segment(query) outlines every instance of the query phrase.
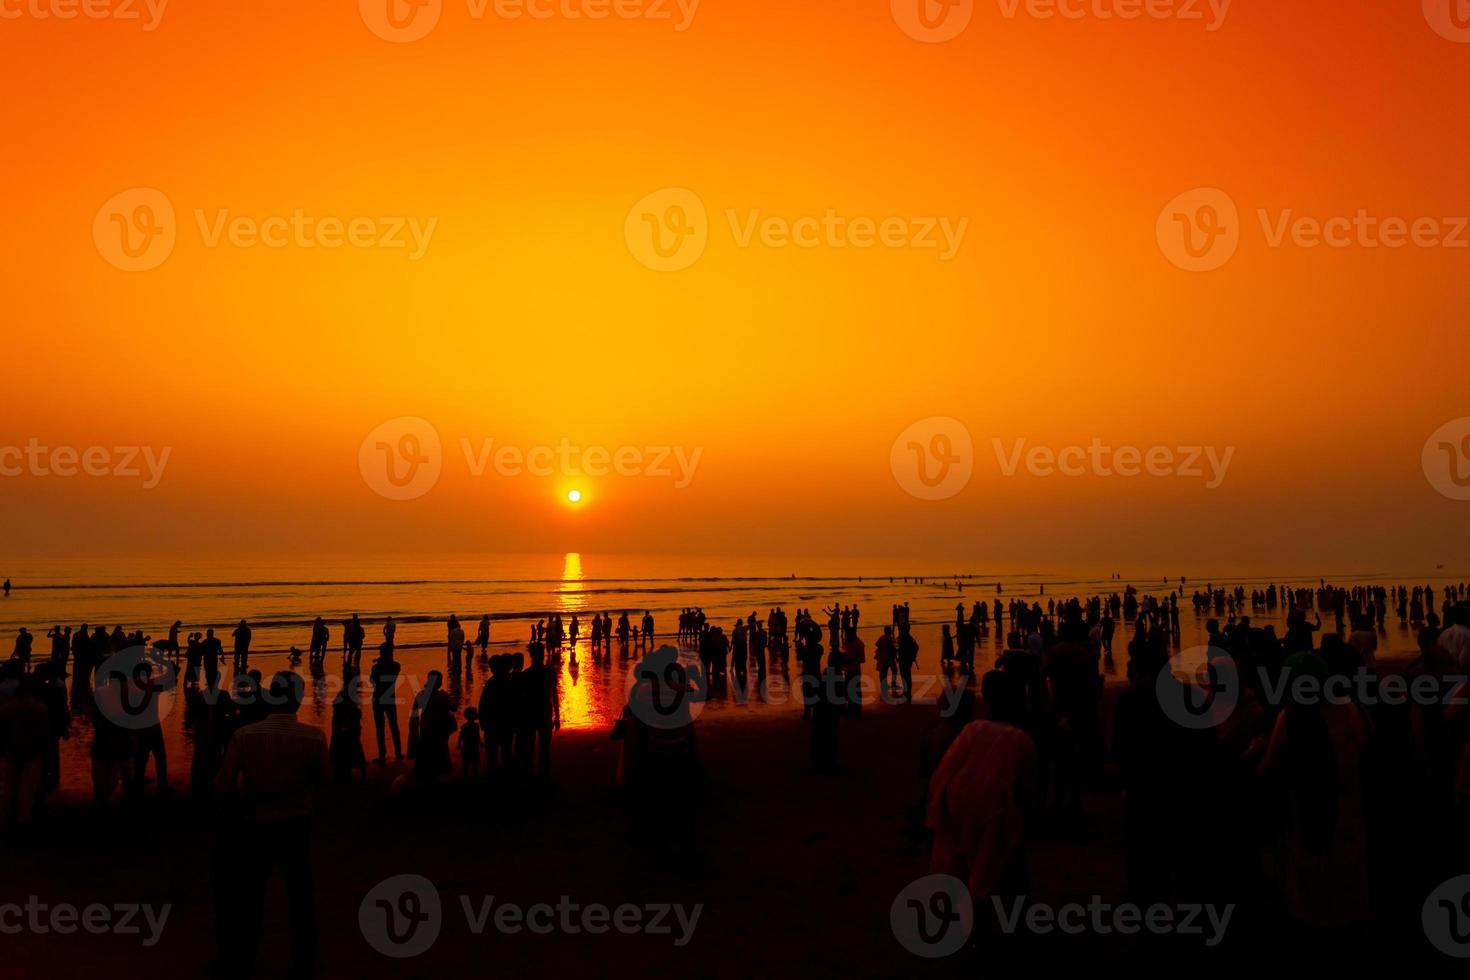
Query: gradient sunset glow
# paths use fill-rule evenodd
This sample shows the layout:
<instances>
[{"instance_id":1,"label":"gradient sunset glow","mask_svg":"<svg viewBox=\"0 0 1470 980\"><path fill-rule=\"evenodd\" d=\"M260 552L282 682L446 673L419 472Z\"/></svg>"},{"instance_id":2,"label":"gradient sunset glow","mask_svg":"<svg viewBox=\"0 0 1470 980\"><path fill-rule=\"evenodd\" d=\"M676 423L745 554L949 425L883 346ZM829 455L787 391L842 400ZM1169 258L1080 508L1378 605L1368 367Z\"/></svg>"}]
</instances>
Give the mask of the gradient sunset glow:
<instances>
[{"instance_id":1,"label":"gradient sunset glow","mask_svg":"<svg viewBox=\"0 0 1470 980\"><path fill-rule=\"evenodd\" d=\"M429 4L437 19L419 40L385 40L383 24L413 24L420 7L367 4L130 4L140 18L55 15L65 0L0 0L4 132L7 387L0 444L169 450L161 479L21 473L0 480L6 552L27 556L199 552L606 552L978 558L1005 567L1417 570L1450 560L1470 527L1470 505L1436 490L1420 457L1432 432L1470 410L1459 376L1466 354L1470 134L1455 96L1470 79L1470 50L1445 4L1215 3L930 4L911 22L901 3L745 0ZM1232 448L1224 479L1003 473L1021 447ZM973 477L953 496L925 501L904 490L890 462L895 439L918 419L954 418L972 435ZM366 436L397 418L423 419L439 439L437 479L423 495L397 501L373 490L359 468ZM1182 269L1161 242L1169 203L1200 188L1220 190L1236 210L1234 254L1213 270ZM130 272L105 241L167 218L143 188L172 207L172 250L154 267ZM501 474L495 453L565 445L607 453L567 472ZM690 234L702 250L684 266L633 241L636 231ZM957 11L970 19L949 41L913 35ZM1306 217L1346 236L1316 245Z\"/></svg>"}]
</instances>

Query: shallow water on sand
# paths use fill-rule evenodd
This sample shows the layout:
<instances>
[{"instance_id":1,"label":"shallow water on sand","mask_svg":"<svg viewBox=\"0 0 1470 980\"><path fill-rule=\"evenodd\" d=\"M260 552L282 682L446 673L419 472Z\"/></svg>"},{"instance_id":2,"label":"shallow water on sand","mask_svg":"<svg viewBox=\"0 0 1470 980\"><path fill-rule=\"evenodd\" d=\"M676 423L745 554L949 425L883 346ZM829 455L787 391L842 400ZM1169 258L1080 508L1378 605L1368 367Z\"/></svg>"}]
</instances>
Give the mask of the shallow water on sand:
<instances>
[{"instance_id":1,"label":"shallow water on sand","mask_svg":"<svg viewBox=\"0 0 1470 980\"><path fill-rule=\"evenodd\" d=\"M229 678L229 631L243 617L254 629L250 666L266 675L289 666L289 648L308 649L311 623L320 614L332 630L325 675L311 679L301 719L326 728L340 681L342 621L357 612L367 628L365 669L390 614L398 624L396 657L403 666L399 719L406 738L408 703L430 670L446 668L445 621L457 613L470 639L482 613L492 616L491 653L522 648L538 618L580 616L582 641L557 661L563 729L607 729L623 707L626 672L638 653L593 656L587 644L593 613L628 614L635 624L645 609L654 615L659 643L671 642L680 609L699 605L714 624L729 628L737 617L808 607L824 623L820 610L834 603L862 608L861 630L870 648L895 603L908 602L920 649L915 694L937 689L941 625L954 621L956 603L1013 598L1042 601L1123 591L1124 581L1103 577L955 568L932 562L588 556L571 555L502 557L384 557L305 561L299 558L220 561L40 560L5 569L16 588L0 605L0 639L8 649L20 625L36 634L33 658L44 661L51 647L44 633L53 625L119 625L161 639L175 619L183 621L183 633L214 627L225 643L224 677ZM799 709L786 677L774 668L764 697L714 696L705 711L726 717ZM174 784L186 779L193 714L181 698L164 722ZM86 785L91 722L79 714L63 751L64 783L74 789ZM475 704L488 670L479 650L460 674L446 677L446 689L458 710ZM1414 636L1390 614L1379 657L1390 660L1415 656ZM1193 615L1186 596L1209 580L1190 575L1182 612L1182 647L1204 642L1204 623ZM1316 587L1319 578L1238 576L1213 579L1214 584L1263 588L1271 582ZM1442 584L1446 579L1371 576L1337 578L1338 584ZM977 669L992 665L1005 643L992 627L977 651ZM1179 587L1160 578L1132 583L1144 594ZM1111 681L1125 676L1122 624ZM370 757L375 754L371 718L364 720L364 743ZM1258 623L1283 626L1284 612L1253 616Z\"/></svg>"}]
</instances>

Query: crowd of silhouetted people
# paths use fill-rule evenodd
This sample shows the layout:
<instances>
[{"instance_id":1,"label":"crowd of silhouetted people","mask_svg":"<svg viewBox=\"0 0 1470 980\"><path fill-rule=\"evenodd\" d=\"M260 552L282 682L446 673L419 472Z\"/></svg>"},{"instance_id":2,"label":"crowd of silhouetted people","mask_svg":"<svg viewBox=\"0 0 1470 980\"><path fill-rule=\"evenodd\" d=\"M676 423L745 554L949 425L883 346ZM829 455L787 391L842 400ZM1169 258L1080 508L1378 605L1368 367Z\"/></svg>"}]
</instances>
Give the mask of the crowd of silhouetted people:
<instances>
[{"instance_id":1,"label":"crowd of silhouetted people","mask_svg":"<svg viewBox=\"0 0 1470 980\"><path fill-rule=\"evenodd\" d=\"M1177 593L1159 599L1129 595L1067 601L1020 617L995 665L971 688L970 630L985 623L981 611L957 609L959 684L945 690L939 718L923 738L917 815L932 841L930 870L950 872L966 882L977 905L990 896L1023 896L1028 888L1027 842L1044 830L1084 825L1083 791L1115 779L1122 789L1123 835L1129 897L1141 906L1205 901L1236 904L1258 929L1280 929L1304 955L1332 954L1349 960L1375 921L1417 918L1423 899L1442 880L1470 870L1463 829L1470 814L1470 603L1466 585L1337 588L1324 583L1318 589L1207 590L1193 594L1194 609L1210 617L1199 663L1180 662ZM1127 684L1106 711L1102 680L1111 624L1120 616L1129 624ZM1376 655L1388 608L1416 638L1420 655L1411 662L1381 671ZM1285 611L1285 630L1253 622L1250 611Z\"/></svg>"},{"instance_id":2,"label":"crowd of silhouetted people","mask_svg":"<svg viewBox=\"0 0 1470 980\"><path fill-rule=\"evenodd\" d=\"M1341 940L1448 865L1470 858L1460 840L1470 794L1470 713L1456 700L1470 674L1470 606L1466 586L1203 588L1186 595L1184 580L1159 596L1128 588L1106 595L961 602L939 632L940 716L920 740L914 829L929 836L931 869L960 876L975 897L1025 894L1028 844L1040 832L1086 825L1086 794L1120 787L1129 893L1140 904L1210 898L1278 912L1284 921ZM704 779L692 712L656 725L636 707L674 687L695 701L723 693L737 701L766 693L769 677L795 663L813 773L840 772L839 727L863 716L866 697L901 705L913 701L920 650L907 602L893 605L874 642L871 679L858 605L835 603L821 610L773 608L717 626L699 607L679 611L674 646L657 647L653 616L595 614L585 641L579 615L546 617L532 626L522 652L491 653L489 615L469 635L456 616L446 620L445 663L405 700L393 618L384 619L374 658L362 666L367 627L356 615L341 622L340 679L327 732L293 720L305 687L293 646L288 669L268 679L251 666L252 627L243 619L230 630L230 650L212 627L189 632L176 620L161 640L113 626L51 627L45 656L24 628L0 674L0 827L25 826L61 779L61 750L78 712L91 719L91 795L99 808L166 795L171 785L161 715L119 713L118 706L180 697L193 746L187 785L195 801L237 803L236 817L282 845L292 895L310 887L286 841L320 781L350 782L391 761L393 793L427 792L451 779L520 793L550 786L552 737L560 726L559 676L563 657L643 654L640 667L612 736L622 742L618 779L629 795L635 831L659 846L693 846L687 800ZM1213 713L1210 725L1181 725L1160 684L1181 644L1180 607L1187 602L1205 623L1207 652L1176 680L1196 712ZM1405 703L1373 696L1385 682L1376 657L1389 612L1418 638L1419 658L1393 669L1432 692ZM229 918L229 930L259 924L254 871L220 900L254 907ZM332 632L320 617L311 625L306 673L325 673ZM1283 700L1280 685L1347 680L1342 697ZM460 711L459 682L478 649L486 676L477 701ZM1127 653L1127 683L1112 700L1103 697L1119 631ZM993 630L997 654L989 668L977 663L977 650ZM1286 626L1258 625L1251 614L1279 614Z\"/></svg>"}]
</instances>

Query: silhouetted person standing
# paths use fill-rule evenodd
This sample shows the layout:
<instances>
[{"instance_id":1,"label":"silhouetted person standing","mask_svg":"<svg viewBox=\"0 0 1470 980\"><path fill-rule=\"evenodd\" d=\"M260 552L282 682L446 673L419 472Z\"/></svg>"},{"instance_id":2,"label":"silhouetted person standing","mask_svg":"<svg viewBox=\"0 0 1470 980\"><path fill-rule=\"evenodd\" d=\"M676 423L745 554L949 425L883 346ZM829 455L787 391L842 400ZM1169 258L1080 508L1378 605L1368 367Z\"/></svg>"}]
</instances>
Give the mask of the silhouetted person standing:
<instances>
[{"instance_id":1,"label":"silhouetted person standing","mask_svg":"<svg viewBox=\"0 0 1470 980\"><path fill-rule=\"evenodd\" d=\"M819 773L836 772L838 756L838 721L845 708L843 690L845 677L835 662L828 665L825 671L817 677L815 687L815 699L812 705L810 744L811 758L814 769ZM813 644L820 661L821 644Z\"/></svg>"},{"instance_id":2,"label":"silhouetted person standing","mask_svg":"<svg viewBox=\"0 0 1470 980\"><path fill-rule=\"evenodd\" d=\"M220 671L220 664L223 654L223 649L221 641L214 634L213 628L206 630L206 635L201 647L207 687L212 690L217 690Z\"/></svg>"},{"instance_id":3,"label":"silhouetted person standing","mask_svg":"<svg viewBox=\"0 0 1470 980\"><path fill-rule=\"evenodd\" d=\"M490 657L491 677L486 681L479 700L478 713L487 751L488 770L493 776L510 772L512 768L514 736L518 724L515 699L517 678L511 673L512 656L507 654Z\"/></svg>"},{"instance_id":4,"label":"silhouetted person standing","mask_svg":"<svg viewBox=\"0 0 1470 980\"><path fill-rule=\"evenodd\" d=\"M37 681L23 674L16 665L6 665L2 680L13 690L0 706L0 830L8 829L11 825L25 826L30 823L36 804L42 793L46 751L50 733L48 706L37 696Z\"/></svg>"},{"instance_id":5,"label":"silhouetted person standing","mask_svg":"<svg viewBox=\"0 0 1470 980\"><path fill-rule=\"evenodd\" d=\"M243 618L232 634L234 638L234 657L233 668L236 674L248 671L248 658L252 635L252 631Z\"/></svg>"},{"instance_id":6,"label":"silhouetted person standing","mask_svg":"<svg viewBox=\"0 0 1470 980\"><path fill-rule=\"evenodd\" d=\"M12 657L21 664L23 670L28 670L32 652L33 642L33 637L26 628L20 627L16 639Z\"/></svg>"},{"instance_id":7,"label":"silhouetted person standing","mask_svg":"<svg viewBox=\"0 0 1470 980\"><path fill-rule=\"evenodd\" d=\"M520 673L518 680L519 722L515 748L517 767L523 776L530 777L534 773L539 782L549 780L551 734L560 727L559 707L556 691L556 676L544 663L545 655L543 646L537 642L527 646L532 665Z\"/></svg>"},{"instance_id":8,"label":"silhouetted person standing","mask_svg":"<svg viewBox=\"0 0 1470 980\"><path fill-rule=\"evenodd\" d=\"M358 770L366 779L367 761L361 744L362 722L362 712L358 699L360 688L360 676L354 671L349 670L344 681L344 686L334 700L331 717L331 732L330 751L335 777L338 782L349 782L353 771Z\"/></svg>"},{"instance_id":9,"label":"silhouetted person standing","mask_svg":"<svg viewBox=\"0 0 1470 980\"><path fill-rule=\"evenodd\" d=\"M379 657L373 664L369 675L373 690L373 702L372 707L378 751L376 760L380 765L386 762L385 724L391 732L396 761L402 761L403 757L399 727L396 713L397 701L396 688L401 668L393 658L392 646L385 641L380 647Z\"/></svg>"},{"instance_id":10,"label":"silhouetted person standing","mask_svg":"<svg viewBox=\"0 0 1470 980\"><path fill-rule=\"evenodd\" d=\"M919 645L912 635L905 619L905 624L901 628L897 646L899 674L903 689L902 697L905 702L912 701L912 671L918 657Z\"/></svg>"},{"instance_id":11,"label":"silhouetted person standing","mask_svg":"<svg viewBox=\"0 0 1470 980\"><path fill-rule=\"evenodd\" d=\"M262 913L271 871L279 863L285 877L290 910L292 977L308 977L314 974L317 942L310 850L312 790L332 779L327 742L322 730L295 720L304 694L304 680L294 672L280 672L269 683L271 713L263 720L242 728L232 737L215 785L221 797L237 797L242 806L242 833L237 836L252 843L255 853L245 860L216 865L216 874L225 876L215 897L235 899L232 935L221 935L220 965L228 976L246 977L251 975L260 939Z\"/></svg>"}]
</instances>

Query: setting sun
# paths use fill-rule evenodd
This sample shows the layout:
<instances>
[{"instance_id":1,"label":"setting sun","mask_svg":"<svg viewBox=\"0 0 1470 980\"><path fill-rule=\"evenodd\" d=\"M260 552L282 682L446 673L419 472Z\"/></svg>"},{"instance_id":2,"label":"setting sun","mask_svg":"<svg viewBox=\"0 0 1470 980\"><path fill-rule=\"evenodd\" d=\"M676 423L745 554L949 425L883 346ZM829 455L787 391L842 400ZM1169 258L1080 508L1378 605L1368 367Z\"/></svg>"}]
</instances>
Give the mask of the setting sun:
<instances>
[{"instance_id":1,"label":"setting sun","mask_svg":"<svg viewBox=\"0 0 1470 980\"><path fill-rule=\"evenodd\" d=\"M580 502L582 498L582 494L580 490L574 489L567 492L567 500L571 503L575 504Z\"/></svg>"}]
</instances>

